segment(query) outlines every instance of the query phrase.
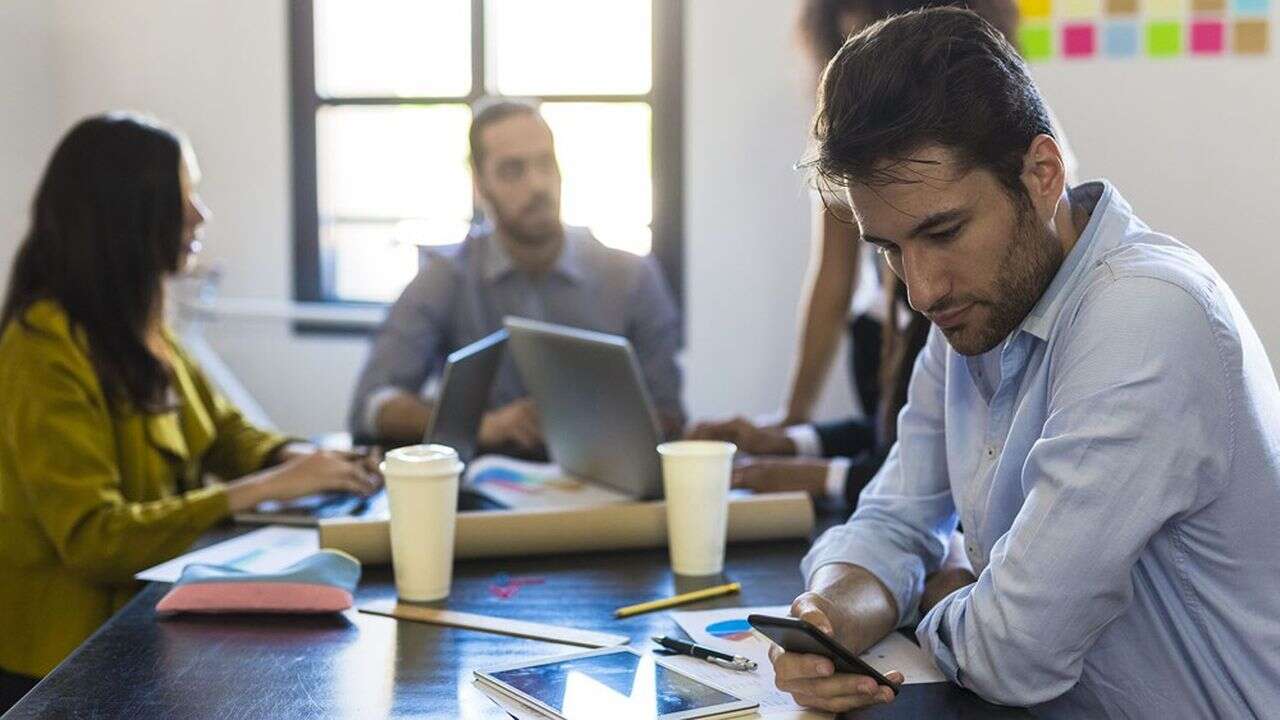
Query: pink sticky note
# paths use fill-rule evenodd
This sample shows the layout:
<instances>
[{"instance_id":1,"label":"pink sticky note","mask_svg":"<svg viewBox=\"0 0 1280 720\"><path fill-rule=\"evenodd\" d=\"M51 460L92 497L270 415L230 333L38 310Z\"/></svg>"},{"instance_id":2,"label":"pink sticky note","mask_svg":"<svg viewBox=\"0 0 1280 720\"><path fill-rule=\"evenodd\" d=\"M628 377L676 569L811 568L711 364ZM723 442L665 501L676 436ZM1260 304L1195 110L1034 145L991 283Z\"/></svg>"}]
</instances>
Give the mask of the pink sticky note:
<instances>
[{"instance_id":1,"label":"pink sticky note","mask_svg":"<svg viewBox=\"0 0 1280 720\"><path fill-rule=\"evenodd\" d=\"M1067 24L1062 27L1062 44L1064 56L1071 58L1092 57L1095 52L1095 27L1091 24Z\"/></svg>"},{"instance_id":2,"label":"pink sticky note","mask_svg":"<svg viewBox=\"0 0 1280 720\"><path fill-rule=\"evenodd\" d=\"M1190 43L1192 54L1222 54L1225 46L1225 34L1223 21L1218 20L1199 20L1192 22L1190 30Z\"/></svg>"}]
</instances>

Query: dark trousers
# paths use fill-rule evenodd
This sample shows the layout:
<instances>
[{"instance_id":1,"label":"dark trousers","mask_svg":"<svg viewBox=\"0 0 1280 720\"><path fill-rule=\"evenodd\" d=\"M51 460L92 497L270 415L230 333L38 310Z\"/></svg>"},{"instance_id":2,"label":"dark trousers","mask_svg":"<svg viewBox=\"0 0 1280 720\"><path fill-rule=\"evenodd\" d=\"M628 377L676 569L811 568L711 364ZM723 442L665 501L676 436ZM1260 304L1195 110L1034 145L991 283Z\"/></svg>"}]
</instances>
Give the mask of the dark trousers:
<instances>
[{"instance_id":1,"label":"dark trousers","mask_svg":"<svg viewBox=\"0 0 1280 720\"><path fill-rule=\"evenodd\" d=\"M39 679L13 673L0 669L0 714L4 714L38 683Z\"/></svg>"}]
</instances>

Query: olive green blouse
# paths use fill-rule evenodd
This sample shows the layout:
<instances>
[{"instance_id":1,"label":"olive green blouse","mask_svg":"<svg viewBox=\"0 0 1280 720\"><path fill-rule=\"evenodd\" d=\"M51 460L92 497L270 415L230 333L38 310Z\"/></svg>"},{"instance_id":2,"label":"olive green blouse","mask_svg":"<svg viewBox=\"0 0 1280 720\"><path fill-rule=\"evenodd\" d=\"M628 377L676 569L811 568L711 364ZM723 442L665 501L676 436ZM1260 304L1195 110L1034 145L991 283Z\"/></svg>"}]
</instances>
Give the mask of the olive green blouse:
<instances>
[{"instance_id":1,"label":"olive green blouse","mask_svg":"<svg viewBox=\"0 0 1280 720\"><path fill-rule=\"evenodd\" d=\"M200 534L230 514L226 493L220 484L204 485L205 472L229 480L260 470L287 439L253 427L215 390L169 332L175 410L155 415L110 409L88 354L83 333L73 329L59 304L42 300L25 312L25 322L10 322L0 335L0 639L0 669L33 676L45 675L136 593L135 573L183 553Z\"/></svg>"}]
</instances>

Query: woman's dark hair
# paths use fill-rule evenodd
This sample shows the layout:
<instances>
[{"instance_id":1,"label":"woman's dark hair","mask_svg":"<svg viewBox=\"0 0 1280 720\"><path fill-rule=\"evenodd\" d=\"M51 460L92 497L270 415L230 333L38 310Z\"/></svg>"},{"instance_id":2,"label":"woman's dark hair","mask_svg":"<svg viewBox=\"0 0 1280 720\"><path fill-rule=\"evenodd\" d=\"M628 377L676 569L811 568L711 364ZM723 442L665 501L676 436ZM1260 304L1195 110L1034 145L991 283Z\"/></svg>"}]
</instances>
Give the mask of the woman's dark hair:
<instances>
[{"instance_id":1,"label":"woman's dark hair","mask_svg":"<svg viewBox=\"0 0 1280 720\"><path fill-rule=\"evenodd\" d=\"M819 147L811 164L824 181L838 187L852 182L872 185L908 181L898 170L919 149L933 144L951 150L961 169L983 168L991 172L1015 198L1025 194L1020 179L1025 151L1037 134L1054 135L1046 105L1019 54L997 30L972 11L947 7L915 11L877 22L850 39L831 61L822 79L813 131Z\"/></svg>"},{"instance_id":2,"label":"woman's dark hair","mask_svg":"<svg viewBox=\"0 0 1280 720\"><path fill-rule=\"evenodd\" d=\"M103 390L113 407L125 402L144 412L158 412L166 406L169 378L166 363L148 348L147 338L161 310L164 277L178 270L182 254L183 202L178 171L183 143L176 133L135 115L115 113L82 119L57 145L34 198L31 226L17 252L0 318L0 331L14 321L24 322L25 312L39 300L55 300L68 315L72 328L87 338L89 354Z\"/></svg>"},{"instance_id":3,"label":"woman's dark hair","mask_svg":"<svg viewBox=\"0 0 1280 720\"><path fill-rule=\"evenodd\" d=\"M1018 7L1013 0L806 0L801 7L798 29L801 40L817 63L825 66L844 44L848 37L843 26L846 17L852 17L861 23L868 24L892 16L916 10L937 7L957 7L972 10L990 23L1016 47L1016 31L1019 19Z\"/></svg>"}]
</instances>

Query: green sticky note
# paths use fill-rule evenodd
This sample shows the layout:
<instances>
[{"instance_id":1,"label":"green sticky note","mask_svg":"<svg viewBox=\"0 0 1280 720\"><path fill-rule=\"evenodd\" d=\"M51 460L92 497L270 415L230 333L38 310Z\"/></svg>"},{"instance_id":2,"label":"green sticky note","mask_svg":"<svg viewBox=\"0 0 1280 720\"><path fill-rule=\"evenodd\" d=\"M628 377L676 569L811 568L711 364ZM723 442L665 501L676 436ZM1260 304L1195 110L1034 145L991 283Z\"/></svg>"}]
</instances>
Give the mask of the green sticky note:
<instances>
[{"instance_id":1,"label":"green sticky note","mask_svg":"<svg viewBox=\"0 0 1280 720\"><path fill-rule=\"evenodd\" d=\"M1019 31L1019 41L1021 52L1024 58L1029 61L1043 60L1051 57L1053 53L1051 28L1047 25L1039 24L1029 24L1023 26Z\"/></svg>"},{"instance_id":2,"label":"green sticky note","mask_svg":"<svg viewBox=\"0 0 1280 720\"><path fill-rule=\"evenodd\" d=\"M1182 51L1182 27L1180 23L1171 21L1157 21L1148 23L1146 29L1146 44L1148 55L1154 58L1171 57L1179 55Z\"/></svg>"}]
</instances>

